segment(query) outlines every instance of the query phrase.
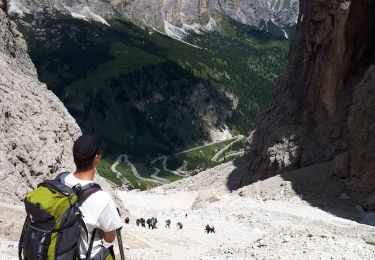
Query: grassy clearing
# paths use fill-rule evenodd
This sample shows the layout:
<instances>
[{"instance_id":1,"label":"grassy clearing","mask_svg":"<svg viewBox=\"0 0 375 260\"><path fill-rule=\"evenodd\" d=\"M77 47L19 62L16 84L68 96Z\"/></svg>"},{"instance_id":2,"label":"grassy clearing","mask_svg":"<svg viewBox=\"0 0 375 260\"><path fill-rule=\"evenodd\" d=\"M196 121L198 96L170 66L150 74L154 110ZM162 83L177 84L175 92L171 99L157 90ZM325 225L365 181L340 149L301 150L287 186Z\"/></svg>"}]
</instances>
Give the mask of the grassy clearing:
<instances>
[{"instance_id":1,"label":"grassy clearing","mask_svg":"<svg viewBox=\"0 0 375 260\"><path fill-rule=\"evenodd\" d=\"M142 177L147 178L151 178L150 176L156 171L151 167L148 166L144 163L134 163L134 165L136 168L138 172Z\"/></svg>"},{"instance_id":2,"label":"grassy clearing","mask_svg":"<svg viewBox=\"0 0 375 260\"><path fill-rule=\"evenodd\" d=\"M170 172L163 170L160 171L158 176L162 178L166 179L172 182L177 181L183 179L183 177L176 175L175 175Z\"/></svg>"},{"instance_id":3,"label":"grassy clearing","mask_svg":"<svg viewBox=\"0 0 375 260\"><path fill-rule=\"evenodd\" d=\"M105 178L116 184L117 186L121 187L123 183L122 182L122 181L117 178L115 173L111 171L111 165L115 162L114 158L110 157L106 158L103 158L100 164L97 168L97 170L100 176Z\"/></svg>"},{"instance_id":4,"label":"grassy clearing","mask_svg":"<svg viewBox=\"0 0 375 260\"><path fill-rule=\"evenodd\" d=\"M226 162L232 160L233 160L241 156L242 155L232 155L244 151L246 140L244 137L243 139L239 141L232 144L229 149L224 152L218 159L218 161L222 162Z\"/></svg>"},{"instance_id":5,"label":"grassy clearing","mask_svg":"<svg viewBox=\"0 0 375 260\"><path fill-rule=\"evenodd\" d=\"M149 181L141 180L134 176L134 174L131 169L130 167L123 163L121 163L115 168L120 172L121 172L124 177L131 183L134 189L145 190L150 189L159 185L151 181Z\"/></svg>"},{"instance_id":6,"label":"grassy clearing","mask_svg":"<svg viewBox=\"0 0 375 260\"><path fill-rule=\"evenodd\" d=\"M218 163L211 160L214 155L226 146L235 140L235 137L230 139L215 143L211 145L192 150L185 153L179 154L175 156L174 160L178 159L182 162L187 161L187 170L195 173L218 165Z\"/></svg>"},{"instance_id":7,"label":"grassy clearing","mask_svg":"<svg viewBox=\"0 0 375 260\"><path fill-rule=\"evenodd\" d=\"M160 177L168 180L172 182L182 179L183 179L183 177L176 175L168 171L165 171L163 168L162 162L160 160L156 162L155 162L154 166L158 168L160 171L158 175ZM169 159L167 162L167 166L168 168L168 163Z\"/></svg>"}]
</instances>

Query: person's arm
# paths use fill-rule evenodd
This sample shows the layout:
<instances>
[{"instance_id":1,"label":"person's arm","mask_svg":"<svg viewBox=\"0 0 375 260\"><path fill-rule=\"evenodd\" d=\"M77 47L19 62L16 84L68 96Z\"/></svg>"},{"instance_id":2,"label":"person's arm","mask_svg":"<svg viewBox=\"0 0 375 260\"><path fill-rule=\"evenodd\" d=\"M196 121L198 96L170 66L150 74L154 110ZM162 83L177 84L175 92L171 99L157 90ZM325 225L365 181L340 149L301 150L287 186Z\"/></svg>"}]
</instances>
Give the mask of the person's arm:
<instances>
[{"instance_id":1,"label":"person's arm","mask_svg":"<svg viewBox=\"0 0 375 260\"><path fill-rule=\"evenodd\" d=\"M122 227L122 223L115 205L112 199L109 194L105 193L103 193L103 198L107 199L106 200L107 205L106 206L101 213L98 219L98 223L97 227L99 228L99 232L101 236L104 240L105 242L110 243L114 242L116 238L116 230L121 227Z\"/></svg>"},{"instance_id":2,"label":"person's arm","mask_svg":"<svg viewBox=\"0 0 375 260\"><path fill-rule=\"evenodd\" d=\"M99 230L101 237L106 241L104 242L110 243L114 242L114 241L116 237L116 231L114 231L116 230L107 232L100 230Z\"/></svg>"}]
</instances>

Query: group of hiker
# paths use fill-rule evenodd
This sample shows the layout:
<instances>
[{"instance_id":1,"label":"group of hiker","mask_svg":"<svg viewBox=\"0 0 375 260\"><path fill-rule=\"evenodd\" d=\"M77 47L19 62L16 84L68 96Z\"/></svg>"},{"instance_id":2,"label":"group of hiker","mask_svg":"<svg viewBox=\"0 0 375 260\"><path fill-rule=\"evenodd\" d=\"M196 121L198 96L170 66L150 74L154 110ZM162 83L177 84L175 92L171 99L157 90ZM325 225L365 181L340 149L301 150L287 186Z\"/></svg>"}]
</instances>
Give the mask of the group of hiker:
<instances>
[{"instance_id":1,"label":"group of hiker","mask_svg":"<svg viewBox=\"0 0 375 260\"><path fill-rule=\"evenodd\" d=\"M157 218L153 217L151 218L149 218L146 220L143 218L136 219L136 225L139 226L146 227L146 223L148 227L150 229L156 229L157 227L156 225L158 222ZM129 220L128 223L126 224L129 224Z\"/></svg>"},{"instance_id":2,"label":"group of hiker","mask_svg":"<svg viewBox=\"0 0 375 260\"><path fill-rule=\"evenodd\" d=\"M143 218L136 219L136 225L139 226L146 227L146 223L147 224L149 229L153 229L157 228L156 224L158 223L157 218L153 217L146 220ZM212 225L207 224L204 229L207 234L211 233L215 233L215 227ZM165 220L165 228L168 228L169 230L171 223L172 223L170 219L166 219L168 220ZM183 225L182 222L177 222L176 226L177 226L178 229L183 229ZM129 222L129 218L128 216L125 220L125 223L127 224L131 223Z\"/></svg>"},{"instance_id":3,"label":"group of hiker","mask_svg":"<svg viewBox=\"0 0 375 260\"><path fill-rule=\"evenodd\" d=\"M207 234L210 233L215 233L215 227L211 225L211 227L208 223L205 227L205 230Z\"/></svg>"},{"instance_id":4,"label":"group of hiker","mask_svg":"<svg viewBox=\"0 0 375 260\"><path fill-rule=\"evenodd\" d=\"M24 200L27 215L19 243L19 259L81 259L110 260L115 259L113 247L105 247L103 241L113 243L117 235L121 260L125 259L121 236L122 223L119 212L111 196L102 190L100 186L94 182L97 166L101 163L103 145L99 138L87 135L83 135L74 142L73 149L73 155L76 171L72 173L66 172L61 173L53 180L45 180L35 189L27 194ZM146 227L146 223L149 229L156 229L158 220L155 216L147 219L142 218L136 219L136 225ZM215 227L207 225L205 229L207 233L215 233ZM165 222L165 228L170 228L172 221L168 218ZM176 222L178 230L183 228L182 222ZM130 217L125 217L125 223L130 224ZM57 211L56 204L59 207Z\"/></svg>"},{"instance_id":5,"label":"group of hiker","mask_svg":"<svg viewBox=\"0 0 375 260\"><path fill-rule=\"evenodd\" d=\"M146 223L149 229L156 229L157 227L158 220L156 217L152 217L145 220L145 218L140 218L136 219L136 224L137 226L146 227ZM166 220L165 221L165 228L170 228L171 222L171 221L172 220L168 219ZM182 222L177 222L177 228L182 230L183 226ZM127 224L131 223L129 222L129 218L128 216L125 220L125 223Z\"/></svg>"}]
</instances>

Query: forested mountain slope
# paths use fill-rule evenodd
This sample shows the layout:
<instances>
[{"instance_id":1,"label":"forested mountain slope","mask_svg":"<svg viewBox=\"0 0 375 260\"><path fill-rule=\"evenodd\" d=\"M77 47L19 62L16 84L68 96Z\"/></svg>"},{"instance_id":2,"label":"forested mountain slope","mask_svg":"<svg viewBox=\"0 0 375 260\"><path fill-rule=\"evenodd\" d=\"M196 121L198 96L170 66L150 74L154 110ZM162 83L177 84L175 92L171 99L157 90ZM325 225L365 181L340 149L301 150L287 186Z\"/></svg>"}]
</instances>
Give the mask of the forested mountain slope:
<instances>
[{"instance_id":1,"label":"forested mountain slope","mask_svg":"<svg viewBox=\"0 0 375 260\"><path fill-rule=\"evenodd\" d=\"M60 13L52 15L28 16L16 20L29 45L29 51L38 71L40 80L44 82L61 98L84 132L91 133L95 132L104 137L113 154L125 151L139 155L171 152L217 138L217 133L247 134L253 126L256 112L269 101L271 91L279 74L283 71L287 60L288 41L252 27L241 24L229 19L222 19L223 32L192 33L184 39L189 43L176 40L147 27L143 29L131 23L118 20L110 20L110 27L102 24L75 19Z\"/></svg>"}]
</instances>

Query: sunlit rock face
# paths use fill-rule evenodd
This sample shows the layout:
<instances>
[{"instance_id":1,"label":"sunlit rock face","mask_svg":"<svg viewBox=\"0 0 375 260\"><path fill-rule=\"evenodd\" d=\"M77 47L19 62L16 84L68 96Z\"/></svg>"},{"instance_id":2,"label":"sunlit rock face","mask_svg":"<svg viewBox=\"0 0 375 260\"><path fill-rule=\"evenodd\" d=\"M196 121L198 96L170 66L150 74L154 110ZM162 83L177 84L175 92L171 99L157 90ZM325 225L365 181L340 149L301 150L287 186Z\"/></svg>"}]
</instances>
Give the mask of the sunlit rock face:
<instances>
[{"instance_id":1,"label":"sunlit rock face","mask_svg":"<svg viewBox=\"0 0 375 260\"><path fill-rule=\"evenodd\" d=\"M375 107L375 17L375 1L371 0L350 1L322 0L302 0L296 33L290 48L289 64L286 74L281 77L273 95L273 101L258 117L256 130L250 135L247 155L249 174L242 179L242 186L260 178L266 178L290 170L332 160L332 173L340 178L347 179L347 187L355 198L366 208L375 209L375 117L373 112Z\"/></svg>"},{"instance_id":2,"label":"sunlit rock face","mask_svg":"<svg viewBox=\"0 0 375 260\"><path fill-rule=\"evenodd\" d=\"M10 11L12 15L36 14L48 11L58 10L76 17L101 22L106 19L113 18L127 18L164 31L165 22L181 27L185 24L188 25L193 25L197 24L204 27L210 22L210 18L216 20L221 15L228 17L242 23L259 27L262 21L271 21L278 26L283 27L288 27L296 24L298 13L298 0L188 0L111 0L107 1L97 0L90 0L86 1L78 0L52 0L46 1L36 0L10 0Z\"/></svg>"},{"instance_id":3,"label":"sunlit rock face","mask_svg":"<svg viewBox=\"0 0 375 260\"><path fill-rule=\"evenodd\" d=\"M0 129L0 195L3 202L18 203L28 190L35 187L37 183L63 169L75 170L71 153L73 142L81 133L80 129L58 98L42 84L38 81L36 70L27 53L26 44L21 35L17 30L14 23L10 22L5 13L6 5L3 0L0 5Z\"/></svg>"}]
</instances>

